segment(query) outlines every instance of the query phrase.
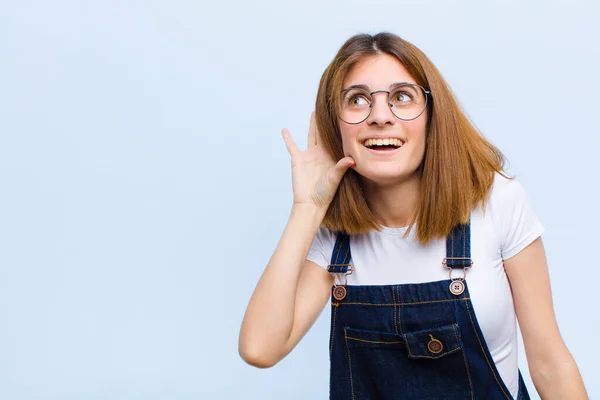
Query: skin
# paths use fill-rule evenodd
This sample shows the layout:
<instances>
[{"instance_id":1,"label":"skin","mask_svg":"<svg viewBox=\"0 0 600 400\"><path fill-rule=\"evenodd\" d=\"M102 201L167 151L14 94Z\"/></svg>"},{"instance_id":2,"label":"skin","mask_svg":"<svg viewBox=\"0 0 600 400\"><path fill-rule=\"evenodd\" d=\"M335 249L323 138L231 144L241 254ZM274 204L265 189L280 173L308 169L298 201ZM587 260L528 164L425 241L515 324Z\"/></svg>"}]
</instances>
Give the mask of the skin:
<instances>
[{"instance_id":1,"label":"skin","mask_svg":"<svg viewBox=\"0 0 600 400\"><path fill-rule=\"evenodd\" d=\"M504 267L510 283L517 317L521 331L530 373L533 382L542 399L588 399L582 379L576 363L567 348L560 334L553 308L550 282L545 252L542 239L538 238L518 254L504 261Z\"/></svg>"},{"instance_id":2,"label":"skin","mask_svg":"<svg viewBox=\"0 0 600 400\"><path fill-rule=\"evenodd\" d=\"M340 128L344 152L355 160L356 164L354 168L362 178L366 198L380 223L389 227L401 227L409 225L418 201L420 179L416 172L425 154L427 111L414 120L406 121L396 118L388 106L386 93L373 94L373 107L370 115L362 124L353 125L340 122ZM346 77L343 84L344 88L360 84L367 85L369 92L380 90L389 90L389 85L399 82L416 83L402 64L391 55L383 54L379 56L363 59L355 65ZM383 155L368 149L363 145L364 139L375 137L386 136L399 138L405 141L401 149L392 156ZM398 197L404 200L398 203Z\"/></svg>"},{"instance_id":3,"label":"skin","mask_svg":"<svg viewBox=\"0 0 600 400\"><path fill-rule=\"evenodd\" d=\"M420 181L417 170L424 156L426 141L426 113L411 121L403 121L396 118L386 103L386 94L378 93L375 97L372 114L362 124L352 125L339 122L345 157L338 161L332 160L321 145L313 114L309 130L307 151L299 151L287 129L282 134L292 160L292 174L294 201L288 223L276 248L251 298L240 330L239 353L247 363L262 368L272 367L292 350L311 327L329 300L333 277L318 265L306 260L307 253L344 173L352 166L362 177L367 199L380 224L391 227L402 227L410 223L417 205ZM578 368L561 337L553 310L548 270L542 239L538 238L518 254L504 261L505 271L510 281L517 316L522 335L531 377L538 392L543 399L588 399ZM344 80L344 87L356 84L368 85L370 91L389 89L389 85L398 82L416 83L400 62L391 56L383 54L358 62ZM388 136L401 138L405 142L401 149L392 155L375 154L362 144L367 137Z\"/></svg>"}]
</instances>

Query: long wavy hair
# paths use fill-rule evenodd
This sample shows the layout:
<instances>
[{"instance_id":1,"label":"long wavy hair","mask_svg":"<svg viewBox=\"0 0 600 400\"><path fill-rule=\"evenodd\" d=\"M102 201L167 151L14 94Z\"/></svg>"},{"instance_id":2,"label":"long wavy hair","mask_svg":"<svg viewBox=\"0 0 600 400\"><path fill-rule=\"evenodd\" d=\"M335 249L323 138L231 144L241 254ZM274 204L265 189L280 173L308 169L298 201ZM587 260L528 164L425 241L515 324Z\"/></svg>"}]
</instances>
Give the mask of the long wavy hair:
<instances>
[{"instance_id":1,"label":"long wavy hair","mask_svg":"<svg viewBox=\"0 0 600 400\"><path fill-rule=\"evenodd\" d=\"M342 86L344 79L353 66L362 59L380 54L388 54L399 60L417 83L432 93L428 106L426 132L426 147L423 160L417 171L421 178L419 200L415 214L406 232L405 238L416 225L418 241L425 245L433 239L446 237L456 224L468 222L471 211L481 202L484 207L497 172L511 180L504 172L505 156L485 138L467 118L444 78L425 54L415 46L394 34L383 32L375 35L359 34L347 40L325 71L321 79L316 100L316 122L325 148L337 160L344 157L339 125L339 115ZM323 225L331 230L353 235L363 234L373 229L381 230L368 204L357 172L349 168L343 179L323 221Z\"/></svg>"}]
</instances>

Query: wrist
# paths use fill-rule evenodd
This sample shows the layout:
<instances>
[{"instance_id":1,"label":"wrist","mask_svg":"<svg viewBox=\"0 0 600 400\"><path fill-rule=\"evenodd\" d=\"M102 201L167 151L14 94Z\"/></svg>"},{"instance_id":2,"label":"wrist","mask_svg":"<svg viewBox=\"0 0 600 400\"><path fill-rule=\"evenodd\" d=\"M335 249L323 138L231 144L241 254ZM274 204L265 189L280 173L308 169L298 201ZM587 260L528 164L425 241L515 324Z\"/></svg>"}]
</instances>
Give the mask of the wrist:
<instances>
[{"instance_id":1,"label":"wrist","mask_svg":"<svg viewBox=\"0 0 600 400\"><path fill-rule=\"evenodd\" d=\"M302 204L294 203L291 212L291 218L297 218L305 221L309 220L319 226L323 220L327 212L327 208L319 207L315 205L307 204Z\"/></svg>"}]
</instances>

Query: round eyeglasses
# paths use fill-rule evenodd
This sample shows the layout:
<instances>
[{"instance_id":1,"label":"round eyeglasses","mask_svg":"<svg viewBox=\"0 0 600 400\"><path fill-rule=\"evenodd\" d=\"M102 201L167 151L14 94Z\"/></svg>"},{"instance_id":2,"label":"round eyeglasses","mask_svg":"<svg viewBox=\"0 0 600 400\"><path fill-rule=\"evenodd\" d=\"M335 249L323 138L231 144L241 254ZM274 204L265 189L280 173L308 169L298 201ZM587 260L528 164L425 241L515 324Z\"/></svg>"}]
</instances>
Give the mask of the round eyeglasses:
<instances>
[{"instance_id":1,"label":"round eyeglasses","mask_svg":"<svg viewBox=\"0 0 600 400\"><path fill-rule=\"evenodd\" d=\"M399 85L388 91L382 90L371 92L361 88L356 87L352 87L342 90L340 119L349 124L359 124L366 120L372 112L374 101L373 95L377 93L387 93L389 108L396 118L407 121L415 119L421 115L425 110L427 106L428 96L432 94L419 85L405 83Z\"/></svg>"}]
</instances>

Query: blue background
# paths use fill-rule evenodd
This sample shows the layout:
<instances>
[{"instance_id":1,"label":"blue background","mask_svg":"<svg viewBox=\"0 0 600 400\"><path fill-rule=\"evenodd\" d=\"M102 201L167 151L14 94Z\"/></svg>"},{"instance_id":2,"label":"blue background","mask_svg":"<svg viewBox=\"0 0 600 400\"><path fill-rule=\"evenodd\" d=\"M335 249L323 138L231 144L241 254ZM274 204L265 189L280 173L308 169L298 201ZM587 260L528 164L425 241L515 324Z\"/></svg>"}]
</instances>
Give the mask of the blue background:
<instances>
[{"instance_id":1,"label":"blue background","mask_svg":"<svg viewBox=\"0 0 600 400\"><path fill-rule=\"evenodd\" d=\"M286 126L303 149L320 76L342 43L353 33L391 31L419 46L442 71L471 119L510 160L508 172L516 175L530 196L535 211L546 227L545 238L556 312L563 337L579 366L591 398L600 397L600 313L597 306L599 272L598 261L598 104L600 61L598 7L594 1L447 1L306 1L302 2L114 1L12 1L0 3L0 399L325 399L328 391L328 308L296 349L276 367L262 371L245 365L237 353L237 335L246 304L285 226L292 203L290 160L279 131ZM531 388L524 352L521 347L520 365Z\"/></svg>"}]
</instances>

